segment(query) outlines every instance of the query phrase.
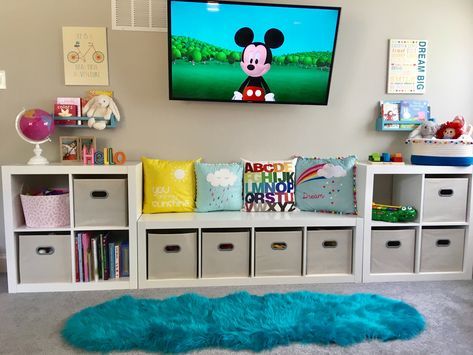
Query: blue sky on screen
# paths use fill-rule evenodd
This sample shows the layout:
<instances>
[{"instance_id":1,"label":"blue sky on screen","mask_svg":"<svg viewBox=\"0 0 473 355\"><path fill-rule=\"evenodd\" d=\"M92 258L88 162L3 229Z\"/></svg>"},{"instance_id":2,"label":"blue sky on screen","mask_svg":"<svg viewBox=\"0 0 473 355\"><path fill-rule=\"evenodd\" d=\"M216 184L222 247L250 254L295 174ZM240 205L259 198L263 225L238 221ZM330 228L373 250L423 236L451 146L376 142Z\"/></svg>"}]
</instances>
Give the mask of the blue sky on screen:
<instances>
[{"instance_id":1,"label":"blue sky on screen","mask_svg":"<svg viewBox=\"0 0 473 355\"><path fill-rule=\"evenodd\" d=\"M280 48L273 50L273 54L278 55L289 53L316 51L332 51L335 36L338 13L337 9L327 9L265 6L232 4L201 3L176 1L171 3L171 29L172 35L187 36L221 47L237 51L242 49L235 44L234 37L237 30L243 27L250 27L255 35L254 41L264 42L264 33L271 28L276 28L282 31L285 37L285 42Z\"/></svg>"}]
</instances>

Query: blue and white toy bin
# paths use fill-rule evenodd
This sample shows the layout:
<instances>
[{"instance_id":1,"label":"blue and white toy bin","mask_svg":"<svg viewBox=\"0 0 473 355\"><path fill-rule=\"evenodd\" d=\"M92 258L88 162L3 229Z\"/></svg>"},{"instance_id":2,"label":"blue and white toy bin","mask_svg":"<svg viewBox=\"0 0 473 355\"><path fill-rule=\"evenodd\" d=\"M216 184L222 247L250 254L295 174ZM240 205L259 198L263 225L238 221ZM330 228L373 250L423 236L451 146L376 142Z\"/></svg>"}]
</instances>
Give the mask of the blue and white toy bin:
<instances>
[{"instance_id":1,"label":"blue and white toy bin","mask_svg":"<svg viewBox=\"0 0 473 355\"><path fill-rule=\"evenodd\" d=\"M414 138L408 139L404 142L410 146L411 159L411 163L417 165L429 165L452 166L468 166L473 165L473 140L471 136L473 129L470 124L467 131L467 134L458 139L436 139Z\"/></svg>"}]
</instances>

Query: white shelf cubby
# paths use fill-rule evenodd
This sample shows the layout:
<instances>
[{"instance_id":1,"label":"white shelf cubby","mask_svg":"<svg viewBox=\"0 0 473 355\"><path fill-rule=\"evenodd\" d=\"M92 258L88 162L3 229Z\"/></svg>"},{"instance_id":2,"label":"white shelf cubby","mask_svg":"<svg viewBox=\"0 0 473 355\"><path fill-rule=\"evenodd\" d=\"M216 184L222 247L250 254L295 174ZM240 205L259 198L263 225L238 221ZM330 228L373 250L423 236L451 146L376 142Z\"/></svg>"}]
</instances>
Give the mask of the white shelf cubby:
<instances>
[{"instance_id":1,"label":"white shelf cubby","mask_svg":"<svg viewBox=\"0 0 473 355\"><path fill-rule=\"evenodd\" d=\"M12 293L21 292L43 292L66 291L129 289L137 288L137 221L141 214L142 202L142 167L140 162L128 162L123 165L108 165L104 166L75 164L53 164L37 166L29 165L16 165L2 166L2 176L7 267L8 291ZM130 277L103 281L75 282L74 237L75 233L81 231L121 231L128 236ZM115 177L126 177L127 199L127 210L128 226L97 226L75 227L74 220L74 201L73 184L74 178L92 177L97 179ZM70 236L71 260L71 282L20 283L19 256L19 248L18 237L24 234L64 234ZM43 188L65 188L69 190L70 222L69 226L53 228L45 227L31 228L26 226L20 199L21 191Z\"/></svg>"},{"instance_id":2,"label":"white shelf cubby","mask_svg":"<svg viewBox=\"0 0 473 355\"><path fill-rule=\"evenodd\" d=\"M473 238L471 226L472 186L473 167L426 166L416 165L377 165L366 163L360 163L357 167L358 177L357 181L359 214L364 219L363 248L363 282L410 281L459 280L467 280L472 278L473 258ZM415 230L414 271L409 273L401 272L377 273L371 272L371 260L372 252L371 243L373 230L385 230L389 231L403 228ZM421 250L423 229L432 228L449 230L461 228L465 231L463 255L463 266L461 270L445 272L443 271L421 272ZM425 191L426 179L438 179L467 179L465 214L465 220L442 220L441 213L438 221L432 222L422 220L426 204L430 203L430 198ZM386 204L401 205L411 205L419 212L415 221L407 223L394 223L375 221L371 218L373 202ZM445 202L445 210L450 208L448 198Z\"/></svg>"}]
</instances>

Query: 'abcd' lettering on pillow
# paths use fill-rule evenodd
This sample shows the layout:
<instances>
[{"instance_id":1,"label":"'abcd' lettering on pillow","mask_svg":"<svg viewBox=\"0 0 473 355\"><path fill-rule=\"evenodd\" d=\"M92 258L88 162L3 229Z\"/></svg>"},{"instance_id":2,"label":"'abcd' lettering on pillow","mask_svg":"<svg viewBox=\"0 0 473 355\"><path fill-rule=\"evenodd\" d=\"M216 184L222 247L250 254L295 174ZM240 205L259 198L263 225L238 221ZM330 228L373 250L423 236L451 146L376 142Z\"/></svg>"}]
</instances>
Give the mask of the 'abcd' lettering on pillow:
<instances>
[{"instance_id":1,"label":"'abcd' lettering on pillow","mask_svg":"<svg viewBox=\"0 0 473 355\"><path fill-rule=\"evenodd\" d=\"M290 212L295 210L295 201L294 197L295 181L295 167L297 159L292 160L268 162L255 162L243 160L244 168L244 211L249 212L283 211Z\"/></svg>"}]
</instances>

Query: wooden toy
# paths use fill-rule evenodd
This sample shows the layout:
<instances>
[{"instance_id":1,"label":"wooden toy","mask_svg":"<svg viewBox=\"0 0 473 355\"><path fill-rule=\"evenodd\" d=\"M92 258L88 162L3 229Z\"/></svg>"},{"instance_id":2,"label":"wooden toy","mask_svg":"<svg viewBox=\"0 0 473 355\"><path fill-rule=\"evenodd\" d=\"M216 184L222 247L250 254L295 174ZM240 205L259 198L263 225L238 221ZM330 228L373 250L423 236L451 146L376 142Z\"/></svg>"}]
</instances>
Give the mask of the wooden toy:
<instances>
[{"instance_id":1,"label":"wooden toy","mask_svg":"<svg viewBox=\"0 0 473 355\"><path fill-rule=\"evenodd\" d=\"M391 154L387 152L383 152L382 154L376 152L370 155L368 161L369 164L394 164L401 165L405 164L403 158L402 154L398 152L392 155Z\"/></svg>"}]
</instances>

